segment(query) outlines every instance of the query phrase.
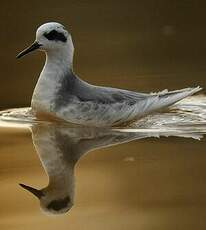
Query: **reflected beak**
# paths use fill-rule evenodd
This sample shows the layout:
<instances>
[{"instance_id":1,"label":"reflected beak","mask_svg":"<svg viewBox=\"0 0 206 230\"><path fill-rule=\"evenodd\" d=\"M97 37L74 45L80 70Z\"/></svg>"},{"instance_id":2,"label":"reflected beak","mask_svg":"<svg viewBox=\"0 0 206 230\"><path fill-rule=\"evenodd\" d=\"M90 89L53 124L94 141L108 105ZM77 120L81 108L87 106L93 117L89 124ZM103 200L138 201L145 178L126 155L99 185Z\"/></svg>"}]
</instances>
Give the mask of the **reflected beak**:
<instances>
[{"instance_id":1,"label":"reflected beak","mask_svg":"<svg viewBox=\"0 0 206 230\"><path fill-rule=\"evenodd\" d=\"M30 192L38 198L40 199L43 195L44 195L42 191L31 187L23 184L19 184L21 187Z\"/></svg>"},{"instance_id":2,"label":"reflected beak","mask_svg":"<svg viewBox=\"0 0 206 230\"><path fill-rule=\"evenodd\" d=\"M42 45L37 42L34 42L32 45L25 49L16 56L16 58L20 58L25 55L37 49Z\"/></svg>"}]
</instances>

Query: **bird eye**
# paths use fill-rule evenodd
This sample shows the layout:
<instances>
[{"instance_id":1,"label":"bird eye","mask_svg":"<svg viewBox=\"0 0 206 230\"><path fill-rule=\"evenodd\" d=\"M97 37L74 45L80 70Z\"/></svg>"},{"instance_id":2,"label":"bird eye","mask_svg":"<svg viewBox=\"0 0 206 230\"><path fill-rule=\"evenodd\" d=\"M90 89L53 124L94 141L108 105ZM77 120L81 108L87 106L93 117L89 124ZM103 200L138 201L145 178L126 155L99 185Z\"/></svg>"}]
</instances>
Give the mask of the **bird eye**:
<instances>
[{"instance_id":1,"label":"bird eye","mask_svg":"<svg viewBox=\"0 0 206 230\"><path fill-rule=\"evenodd\" d=\"M44 36L49 40L59 41L66 42L67 40L67 39L64 34L55 30L53 30L48 33L44 33Z\"/></svg>"}]
</instances>

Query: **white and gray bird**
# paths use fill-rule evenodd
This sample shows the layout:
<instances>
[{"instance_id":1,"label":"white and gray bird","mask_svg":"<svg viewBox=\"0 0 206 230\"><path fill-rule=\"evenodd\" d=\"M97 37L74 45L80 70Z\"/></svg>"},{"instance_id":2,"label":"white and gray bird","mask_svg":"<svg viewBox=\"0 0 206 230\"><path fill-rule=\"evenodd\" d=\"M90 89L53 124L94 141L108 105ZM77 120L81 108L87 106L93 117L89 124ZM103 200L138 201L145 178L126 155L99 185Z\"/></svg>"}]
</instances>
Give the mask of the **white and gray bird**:
<instances>
[{"instance_id":1,"label":"white and gray bird","mask_svg":"<svg viewBox=\"0 0 206 230\"><path fill-rule=\"evenodd\" d=\"M55 22L51 22L42 25L37 29L35 42L29 47L18 54L17 59L32 51L38 49L46 53L46 61L33 93L31 105L33 113L37 116L44 113L64 120L73 123L91 126L117 126L134 120L144 115L171 105L182 99L195 93L201 90L201 87L189 88L169 92L165 90L159 93L152 93L150 94L134 92L126 90L108 87L101 87L90 84L80 79L73 71L73 60L74 48L71 35L61 24Z\"/></svg>"}]
</instances>

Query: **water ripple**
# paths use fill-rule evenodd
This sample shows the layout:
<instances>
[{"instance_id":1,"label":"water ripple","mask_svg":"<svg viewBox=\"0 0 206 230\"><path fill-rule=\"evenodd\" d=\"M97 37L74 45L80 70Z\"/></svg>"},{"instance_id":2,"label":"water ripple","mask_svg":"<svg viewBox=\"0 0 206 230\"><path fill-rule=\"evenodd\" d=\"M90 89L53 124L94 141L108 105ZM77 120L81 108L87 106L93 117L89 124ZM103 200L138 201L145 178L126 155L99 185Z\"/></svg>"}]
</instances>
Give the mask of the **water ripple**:
<instances>
[{"instance_id":1,"label":"water ripple","mask_svg":"<svg viewBox=\"0 0 206 230\"><path fill-rule=\"evenodd\" d=\"M131 124L126 127L121 127L118 129L128 130L138 132L142 131L147 132L151 131L164 132L169 132L175 131L191 133L206 133L206 96L202 95L195 96L189 97L181 101L170 107L167 111L163 111L151 114L142 118ZM14 127L21 126L30 126L37 123L53 123L55 122L39 120L34 116L32 115L30 106L26 108L21 108L5 110L0 112L0 126L8 127L10 126ZM68 125L65 121L63 124Z\"/></svg>"}]
</instances>

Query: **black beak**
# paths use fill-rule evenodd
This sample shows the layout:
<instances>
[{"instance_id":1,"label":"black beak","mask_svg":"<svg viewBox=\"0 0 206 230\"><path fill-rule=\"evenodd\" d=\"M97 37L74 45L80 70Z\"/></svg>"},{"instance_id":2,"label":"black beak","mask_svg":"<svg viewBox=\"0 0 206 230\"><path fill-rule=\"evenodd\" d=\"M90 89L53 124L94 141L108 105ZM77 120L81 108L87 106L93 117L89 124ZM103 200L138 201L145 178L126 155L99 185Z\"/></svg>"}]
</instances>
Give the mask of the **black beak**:
<instances>
[{"instance_id":1,"label":"black beak","mask_svg":"<svg viewBox=\"0 0 206 230\"><path fill-rule=\"evenodd\" d=\"M30 192L34 195L40 199L40 198L44 195L42 191L31 187L23 184L19 184L21 187Z\"/></svg>"},{"instance_id":2,"label":"black beak","mask_svg":"<svg viewBox=\"0 0 206 230\"><path fill-rule=\"evenodd\" d=\"M37 49L42 45L37 42L34 42L32 45L25 49L16 56L16 58L20 58L25 55Z\"/></svg>"}]
</instances>

